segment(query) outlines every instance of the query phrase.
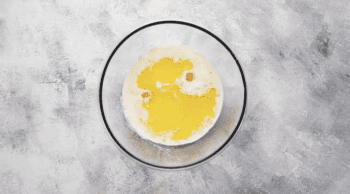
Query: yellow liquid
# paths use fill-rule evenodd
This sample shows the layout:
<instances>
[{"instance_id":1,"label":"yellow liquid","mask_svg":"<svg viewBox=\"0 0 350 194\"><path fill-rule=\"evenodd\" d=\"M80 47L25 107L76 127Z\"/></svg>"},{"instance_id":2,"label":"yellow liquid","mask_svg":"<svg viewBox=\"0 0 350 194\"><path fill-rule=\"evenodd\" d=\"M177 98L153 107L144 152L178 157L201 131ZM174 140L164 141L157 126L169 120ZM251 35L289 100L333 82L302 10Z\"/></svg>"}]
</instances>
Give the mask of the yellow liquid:
<instances>
[{"instance_id":1,"label":"yellow liquid","mask_svg":"<svg viewBox=\"0 0 350 194\"><path fill-rule=\"evenodd\" d=\"M142 105L148 112L149 114L147 121L140 120L142 121L154 135L159 136L173 132L172 140L184 140L191 136L193 131L199 130L202 125L202 122L208 122L205 118L207 117L214 118L215 114L213 109L216 105L217 90L214 88L209 89L206 93L200 96L198 95L189 95L181 92L180 87L175 82L185 71L193 69L193 64L188 60L180 60L177 62L170 58L162 58L156 63L142 71L137 79L138 88L149 90L152 94L143 94L143 97L150 97L148 101L144 101ZM159 84L163 84L160 87Z\"/></svg>"}]
</instances>

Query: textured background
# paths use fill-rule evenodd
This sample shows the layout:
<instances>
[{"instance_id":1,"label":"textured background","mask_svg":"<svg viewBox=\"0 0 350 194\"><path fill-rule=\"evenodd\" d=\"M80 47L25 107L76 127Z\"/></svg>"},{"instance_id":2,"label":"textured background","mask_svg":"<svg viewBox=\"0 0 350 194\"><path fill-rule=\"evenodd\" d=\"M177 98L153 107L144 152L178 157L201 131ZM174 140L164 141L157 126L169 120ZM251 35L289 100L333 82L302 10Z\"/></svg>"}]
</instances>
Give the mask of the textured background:
<instances>
[{"instance_id":1,"label":"textured background","mask_svg":"<svg viewBox=\"0 0 350 194\"><path fill-rule=\"evenodd\" d=\"M350 189L350 71L349 67L350 55L350 1L329 1L325 0L303 1L257 1L253 0L223 1L133 1L73 1L69 0L37 1L0 0L0 179L0 193L149 193L348 193ZM190 170L173 172L155 171L135 163L118 150L104 131L98 105L98 87L105 60L120 40L133 30L147 23L165 19L176 19L191 22L208 29L221 38L229 45L240 61L247 78L249 101L245 121L235 139L222 154L204 165Z\"/></svg>"}]
</instances>

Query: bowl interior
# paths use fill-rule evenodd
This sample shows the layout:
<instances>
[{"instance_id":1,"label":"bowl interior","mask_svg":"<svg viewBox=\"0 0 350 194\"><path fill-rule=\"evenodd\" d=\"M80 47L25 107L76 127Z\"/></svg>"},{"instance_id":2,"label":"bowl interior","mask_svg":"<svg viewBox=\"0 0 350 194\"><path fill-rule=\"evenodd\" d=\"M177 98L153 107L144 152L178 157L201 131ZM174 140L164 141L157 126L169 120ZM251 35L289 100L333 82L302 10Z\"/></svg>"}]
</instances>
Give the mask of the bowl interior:
<instances>
[{"instance_id":1,"label":"bowl interior","mask_svg":"<svg viewBox=\"0 0 350 194\"><path fill-rule=\"evenodd\" d=\"M102 115L108 131L115 143L128 155L140 162L149 166L166 169L173 169L190 167L201 163L209 159L223 149L233 136L237 130L242 119L246 101L246 88L243 73L234 57L226 47L213 35L201 28L187 23L179 22L161 22L145 26L133 32L119 44L112 54L106 65L104 73L101 80L100 99ZM179 146L166 146L142 139L139 135L128 127L123 111L122 104L122 92L124 80L135 61L141 59L141 56L155 48L167 46L180 46L187 47L203 55L214 67L221 79L224 93L223 104L220 116L215 124L205 136L192 143Z\"/></svg>"}]
</instances>

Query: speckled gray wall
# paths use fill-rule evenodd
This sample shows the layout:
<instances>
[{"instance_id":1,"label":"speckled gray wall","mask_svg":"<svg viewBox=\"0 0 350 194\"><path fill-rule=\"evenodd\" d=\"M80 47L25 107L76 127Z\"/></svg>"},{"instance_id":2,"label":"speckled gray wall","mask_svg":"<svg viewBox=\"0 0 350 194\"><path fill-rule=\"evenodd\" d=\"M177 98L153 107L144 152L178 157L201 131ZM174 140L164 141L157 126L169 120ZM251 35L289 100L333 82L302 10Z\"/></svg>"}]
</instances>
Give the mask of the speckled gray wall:
<instances>
[{"instance_id":1,"label":"speckled gray wall","mask_svg":"<svg viewBox=\"0 0 350 194\"><path fill-rule=\"evenodd\" d=\"M0 0L0 179L0 193L74 193L288 193L350 193L350 67L350 1L305 0L265 1L244 0L232 1L100 1L42 0L38 1ZM165 19L176 19L194 23L208 29L221 38L229 45L241 63L247 78L249 100L245 121L235 139L223 153L205 165L185 171L167 172L149 169L134 162L118 150L105 132L98 105L98 94L99 80L106 59L114 48L128 33L144 24Z\"/></svg>"}]
</instances>

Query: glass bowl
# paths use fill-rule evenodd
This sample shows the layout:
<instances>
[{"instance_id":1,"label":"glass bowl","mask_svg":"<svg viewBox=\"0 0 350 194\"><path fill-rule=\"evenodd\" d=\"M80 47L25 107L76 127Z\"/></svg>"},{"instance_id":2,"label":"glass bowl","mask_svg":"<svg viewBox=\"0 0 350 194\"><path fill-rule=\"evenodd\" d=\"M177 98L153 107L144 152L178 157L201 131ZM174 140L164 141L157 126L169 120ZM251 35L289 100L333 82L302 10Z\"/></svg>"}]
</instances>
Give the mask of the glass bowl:
<instances>
[{"instance_id":1,"label":"glass bowl","mask_svg":"<svg viewBox=\"0 0 350 194\"><path fill-rule=\"evenodd\" d=\"M132 32L121 41L113 51L106 63L101 79L99 91L99 100L102 117L108 133L117 146L128 156L140 163L153 168L167 170L184 169L196 166L202 164L220 153L229 143L235 135L241 124L244 114L247 101L247 94L246 83L243 71L238 61L233 53L225 43L216 36L207 30L194 24L180 21L160 21L143 26ZM142 138L135 132L129 128L123 112L122 101L122 92L125 79L128 73L135 61L140 60L143 55L155 48L164 47L169 46L180 46L187 47L203 55L210 63L214 67L221 79L224 93L222 110L220 115L213 127L205 135L195 142L188 144L176 146L169 146L153 143L153 142Z\"/></svg>"}]
</instances>

